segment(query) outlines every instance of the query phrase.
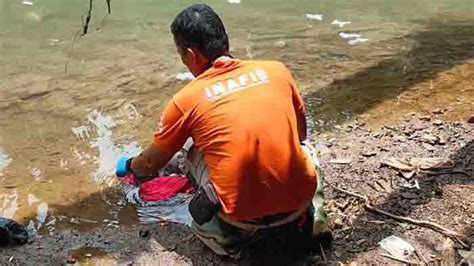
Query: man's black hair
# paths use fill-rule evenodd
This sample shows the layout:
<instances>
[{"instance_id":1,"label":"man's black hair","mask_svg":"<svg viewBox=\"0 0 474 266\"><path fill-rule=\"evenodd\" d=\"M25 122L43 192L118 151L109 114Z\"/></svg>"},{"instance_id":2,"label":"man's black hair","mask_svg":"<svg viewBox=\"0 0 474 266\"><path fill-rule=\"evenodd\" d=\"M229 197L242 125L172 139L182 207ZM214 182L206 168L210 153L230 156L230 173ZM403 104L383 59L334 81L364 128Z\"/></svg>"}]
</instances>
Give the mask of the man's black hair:
<instances>
[{"instance_id":1,"label":"man's black hair","mask_svg":"<svg viewBox=\"0 0 474 266\"><path fill-rule=\"evenodd\" d=\"M188 7L179 13L171 24L171 31L174 36L175 42L179 49L196 48L205 56L210 59L214 60L223 55L228 54L229 44L228 37L223 23L216 12L210 7L204 4L196 4Z\"/></svg>"}]
</instances>

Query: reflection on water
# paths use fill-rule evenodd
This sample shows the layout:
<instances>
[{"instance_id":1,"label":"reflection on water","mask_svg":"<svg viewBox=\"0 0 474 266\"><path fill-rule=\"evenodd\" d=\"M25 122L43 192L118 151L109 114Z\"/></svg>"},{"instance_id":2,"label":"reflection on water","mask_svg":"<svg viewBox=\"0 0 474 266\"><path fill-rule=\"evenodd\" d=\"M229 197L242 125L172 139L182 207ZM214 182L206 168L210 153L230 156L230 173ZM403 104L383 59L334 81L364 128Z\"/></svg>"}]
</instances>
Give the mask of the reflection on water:
<instances>
[{"instance_id":1,"label":"reflection on water","mask_svg":"<svg viewBox=\"0 0 474 266\"><path fill-rule=\"evenodd\" d=\"M169 24L175 14L193 1L114 1L112 16L106 16L106 3L95 2L92 23L88 34L78 38L72 48L71 41L81 26L81 18L88 4L81 0L70 0L66 6L61 0L23 1L0 0L0 129L0 215L17 219L44 233L51 232L56 228L72 227L82 229L99 225L117 226L135 219L115 188L114 167L116 159L123 154L137 154L143 146L149 143L164 105L176 91L193 78L182 65L176 53L169 31ZM227 1L213 1L212 4L223 17L231 38L231 53L238 58L272 59L281 60L291 68L307 103L313 138L320 138L316 131L331 130L334 126L358 119L373 125L399 121L402 116L414 112L425 115L438 106L449 110L436 116L441 119L462 120L473 110L474 50L474 7L471 0L396 0L381 1L303 0L299 1L261 0L231 4ZM68 75L64 75L65 62L68 61Z\"/></svg>"},{"instance_id":2,"label":"reflection on water","mask_svg":"<svg viewBox=\"0 0 474 266\"><path fill-rule=\"evenodd\" d=\"M11 160L7 155L0 151L0 177L2 174L2 170L6 167L11 163Z\"/></svg>"},{"instance_id":3,"label":"reflection on water","mask_svg":"<svg viewBox=\"0 0 474 266\"><path fill-rule=\"evenodd\" d=\"M0 210L0 216L3 217L12 219L14 216L18 208L18 193L16 188L9 193L0 195L0 201L2 204Z\"/></svg>"}]
</instances>

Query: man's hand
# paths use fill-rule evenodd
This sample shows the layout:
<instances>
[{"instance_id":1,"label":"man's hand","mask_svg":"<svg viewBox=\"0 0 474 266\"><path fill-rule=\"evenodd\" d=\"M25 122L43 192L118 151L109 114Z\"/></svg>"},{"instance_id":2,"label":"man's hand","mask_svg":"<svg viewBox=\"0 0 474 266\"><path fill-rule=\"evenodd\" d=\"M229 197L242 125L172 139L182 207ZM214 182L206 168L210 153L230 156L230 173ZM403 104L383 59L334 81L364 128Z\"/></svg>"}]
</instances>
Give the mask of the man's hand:
<instances>
[{"instance_id":1,"label":"man's hand","mask_svg":"<svg viewBox=\"0 0 474 266\"><path fill-rule=\"evenodd\" d=\"M116 168L116 176L119 177L123 177L129 174L131 174L131 172L130 165L132 157L127 157L123 156L117 161Z\"/></svg>"},{"instance_id":2,"label":"man's hand","mask_svg":"<svg viewBox=\"0 0 474 266\"><path fill-rule=\"evenodd\" d=\"M118 160L116 170L116 174L118 177L122 177L128 174L134 174L136 178L150 177L157 174L162 167L168 162L177 151L168 151L160 150L156 144L152 143L138 156L133 158L123 157Z\"/></svg>"}]
</instances>

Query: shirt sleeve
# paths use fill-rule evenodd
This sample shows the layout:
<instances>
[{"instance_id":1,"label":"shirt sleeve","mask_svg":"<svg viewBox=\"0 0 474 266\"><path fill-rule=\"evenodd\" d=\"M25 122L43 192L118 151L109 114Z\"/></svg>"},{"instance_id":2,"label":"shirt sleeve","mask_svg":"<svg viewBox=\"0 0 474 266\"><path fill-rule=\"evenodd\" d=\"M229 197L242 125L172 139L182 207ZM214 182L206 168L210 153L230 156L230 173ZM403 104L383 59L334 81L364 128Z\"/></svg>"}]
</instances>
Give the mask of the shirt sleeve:
<instances>
[{"instance_id":1,"label":"shirt sleeve","mask_svg":"<svg viewBox=\"0 0 474 266\"><path fill-rule=\"evenodd\" d=\"M284 65L285 73L286 71L288 81L291 87L292 93L292 100L294 107L295 110L297 114L303 114L303 116L305 112L305 108L303 99L297 87L297 85L289 69L285 66Z\"/></svg>"},{"instance_id":2,"label":"shirt sleeve","mask_svg":"<svg viewBox=\"0 0 474 266\"><path fill-rule=\"evenodd\" d=\"M158 129L154 134L154 138L153 143L159 147L157 148L167 151L177 151L183 146L189 135L188 129L188 125L186 117L182 110L177 106L174 100L170 100L165 109L158 125Z\"/></svg>"}]
</instances>

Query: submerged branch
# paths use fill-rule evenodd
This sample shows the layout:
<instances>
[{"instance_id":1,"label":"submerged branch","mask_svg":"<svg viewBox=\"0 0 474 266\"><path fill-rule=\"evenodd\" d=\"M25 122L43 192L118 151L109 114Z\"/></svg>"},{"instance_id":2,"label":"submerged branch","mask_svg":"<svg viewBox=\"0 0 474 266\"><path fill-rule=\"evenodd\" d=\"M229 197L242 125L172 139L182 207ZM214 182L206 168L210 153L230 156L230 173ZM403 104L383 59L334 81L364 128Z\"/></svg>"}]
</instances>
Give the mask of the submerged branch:
<instances>
[{"instance_id":1,"label":"submerged branch","mask_svg":"<svg viewBox=\"0 0 474 266\"><path fill-rule=\"evenodd\" d=\"M85 22L83 26L83 30L82 35L86 35L88 31L89 24L91 19L92 11L92 6L93 0L89 0L89 7Z\"/></svg>"}]
</instances>

